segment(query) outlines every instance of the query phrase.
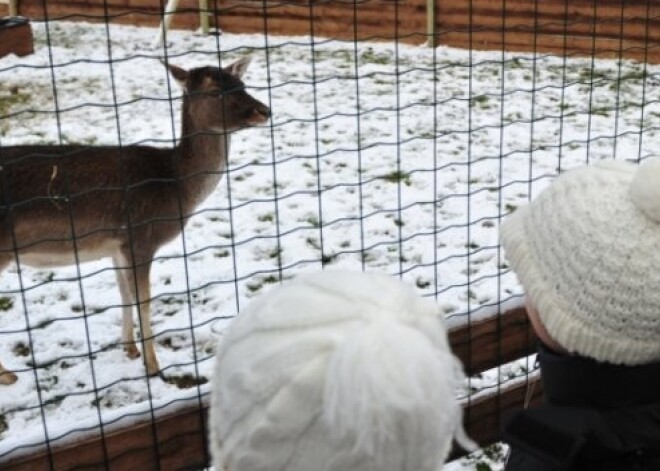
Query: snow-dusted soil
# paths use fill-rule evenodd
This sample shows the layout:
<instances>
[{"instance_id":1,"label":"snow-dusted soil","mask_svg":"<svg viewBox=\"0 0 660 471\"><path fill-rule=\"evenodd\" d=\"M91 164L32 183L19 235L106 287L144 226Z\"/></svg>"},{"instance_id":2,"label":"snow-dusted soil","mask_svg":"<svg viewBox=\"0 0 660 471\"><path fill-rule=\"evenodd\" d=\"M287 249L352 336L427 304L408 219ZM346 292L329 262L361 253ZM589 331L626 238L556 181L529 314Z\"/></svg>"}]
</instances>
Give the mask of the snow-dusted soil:
<instances>
[{"instance_id":1,"label":"snow-dusted soil","mask_svg":"<svg viewBox=\"0 0 660 471\"><path fill-rule=\"evenodd\" d=\"M229 166L220 185L190 221L183 236L160 251L152 269L153 323L163 378L144 379L142 362L128 360L119 345L121 330L120 300L110 260L50 271L12 267L0 276L0 361L19 372L20 382L0 390L0 457L19 446L64 436L73 428L110 429L112 420L207 393L215 343L225 325L248 301L282 279L325 266L385 271L402 277L426 296L434 296L450 322L465 322L468 310L494 305L522 293L498 246L499 220L538 192L558 171L603 158L636 159L652 154L660 122L659 69L638 63L479 52L388 44L337 42L306 38L226 34L206 37L182 31L170 33L169 61L184 67L225 64L249 53L254 59L245 78L251 93L272 107L271 123L234 134ZM178 135L180 93L158 61L165 49L150 49L155 29L68 23L34 24L36 54L21 59L11 56L0 59L0 146L29 143L145 144L171 146ZM472 388L484 386L477 378Z\"/></svg>"}]
</instances>

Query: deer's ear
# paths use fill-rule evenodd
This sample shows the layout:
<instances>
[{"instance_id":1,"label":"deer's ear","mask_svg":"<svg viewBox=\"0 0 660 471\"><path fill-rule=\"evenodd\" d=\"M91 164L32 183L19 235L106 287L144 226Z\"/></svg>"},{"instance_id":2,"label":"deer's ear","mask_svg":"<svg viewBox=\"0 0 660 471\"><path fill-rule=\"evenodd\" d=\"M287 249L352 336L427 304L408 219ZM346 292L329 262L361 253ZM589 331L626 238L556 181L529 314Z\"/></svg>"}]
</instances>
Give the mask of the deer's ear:
<instances>
[{"instance_id":1,"label":"deer's ear","mask_svg":"<svg viewBox=\"0 0 660 471\"><path fill-rule=\"evenodd\" d=\"M189 74L186 70L172 64L167 64L163 63L169 71L171 75L182 89L186 91L186 84Z\"/></svg>"},{"instance_id":2,"label":"deer's ear","mask_svg":"<svg viewBox=\"0 0 660 471\"><path fill-rule=\"evenodd\" d=\"M251 56L246 56L226 67L225 71L240 79L242 78L246 71L251 61Z\"/></svg>"}]
</instances>

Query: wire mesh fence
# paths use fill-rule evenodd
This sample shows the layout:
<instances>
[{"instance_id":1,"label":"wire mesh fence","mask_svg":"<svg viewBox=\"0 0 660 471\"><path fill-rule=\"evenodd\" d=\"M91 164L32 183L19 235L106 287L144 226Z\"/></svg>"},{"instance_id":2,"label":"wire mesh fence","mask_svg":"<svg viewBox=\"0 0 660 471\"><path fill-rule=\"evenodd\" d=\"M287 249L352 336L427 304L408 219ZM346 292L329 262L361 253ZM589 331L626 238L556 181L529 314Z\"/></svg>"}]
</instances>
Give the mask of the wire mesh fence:
<instances>
[{"instance_id":1,"label":"wire mesh fence","mask_svg":"<svg viewBox=\"0 0 660 471\"><path fill-rule=\"evenodd\" d=\"M640 160L653 153L660 120L657 55L658 13L652 2L524 2L503 0L500 5L476 0L428 6L418 2L247 2L210 5L211 35L170 28L163 43L154 45L165 4L93 2L83 8L71 2L19 2L19 12L33 16L34 55L0 57L0 158L5 169L13 145L73 146L65 154L96 154L112 145L121 159L133 146L174 147L186 136L180 113L186 97L161 61L183 67L226 67L248 55L253 60L243 78L249 93L271 108L271 120L232 133L227 165L201 168L184 177L191 182L216 182L210 197L169 220L186 229L154 254L150 280L151 322L160 369L157 376L146 376L144 362L126 357L122 318L126 304L117 285L117 266L83 251L61 267L62 251L47 247L58 234L47 230L50 213L64 213L72 228L71 247L84 243L87 234L76 234L76 213L66 202L101 190L94 187L70 194L65 186L53 191L57 163L49 156L50 173L33 183L43 208L28 223L47 226L38 238L2 246L7 266L0 276L0 362L19 377L15 384L0 389L0 463L44 451L49 467L59 470L49 452L88 436L107 437L144 421L154 440L146 444L120 442L126 452L141 446L155 456L168 453L159 436L159 420L168 413L206 400L215 345L224 328L249 300L282 281L309 270L336 267L385 272L411 283L422 295L436 299L450 326L470 325L520 304L522 292L499 249L499 221L542 189L558 172L593 161L610 158ZM483 372L475 369L461 396L468 403L485 392L498 392L512 381L528 381L534 365L528 358ZM4 199L2 231L21 234L11 217L29 202ZM198 25L199 5L181 4L173 26ZM103 439L96 466L102 470L115 451ZM503 340L496 338L493 366L505 360ZM101 221L116 208L98 205L96 215ZM155 216L142 222L157 228L162 221ZM35 247L31 256L15 250L26 245ZM420 47L431 42L464 47ZM106 234L126 227L104 227ZM135 261L118 267L134 269ZM137 334L140 351L146 342ZM89 181L105 180L90 173Z\"/></svg>"}]
</instances>

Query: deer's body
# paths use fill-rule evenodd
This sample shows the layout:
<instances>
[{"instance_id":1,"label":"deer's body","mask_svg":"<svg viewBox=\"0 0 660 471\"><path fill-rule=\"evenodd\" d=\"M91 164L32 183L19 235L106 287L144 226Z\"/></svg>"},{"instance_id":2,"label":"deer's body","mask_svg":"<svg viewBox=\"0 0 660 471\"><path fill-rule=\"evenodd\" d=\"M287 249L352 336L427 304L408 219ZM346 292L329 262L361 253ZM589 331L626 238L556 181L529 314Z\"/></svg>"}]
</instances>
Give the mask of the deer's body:
<instances>
[{"instance_id":1,"label":"deer's body","mask_svg":"<svg viewBox=\"0 0 660 471\"><path fill-rule=\"evenodd\" d=\"M148 375L153 375L159 372L150 324L150 266L157 250L180 234L185 223L195 209L217 186L227 159L230 137L228 133L240 128L264 122L270 115L269 109L244 91L240 79L250 61L242 60L224 69L207 67L188 71L170 65L171 74L183 85L182 138L178 146L168 149L145 146L109 147L57 146L0 147L0 271L15 260L21 265L42 267L63 266L110 257L114 263L123 306L123 342L129 356L133 358L140 356L134 339L131 307L137 303ZM17 378L0 365L0 384L10 384Z\"/></svg>"}]
</instances>

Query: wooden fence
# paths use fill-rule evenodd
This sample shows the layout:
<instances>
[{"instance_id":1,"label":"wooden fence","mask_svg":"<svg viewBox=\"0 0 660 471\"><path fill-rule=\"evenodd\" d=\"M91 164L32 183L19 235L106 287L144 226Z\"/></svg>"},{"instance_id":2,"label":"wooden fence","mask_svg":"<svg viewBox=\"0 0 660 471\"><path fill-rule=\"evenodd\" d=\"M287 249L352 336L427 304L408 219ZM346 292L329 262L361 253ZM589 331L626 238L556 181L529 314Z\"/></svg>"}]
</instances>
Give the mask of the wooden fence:
<instances>
[{"instance_id":1,"label":"wooden fence","mask_svg":"<svg viewBox=\"0 0 660 471\"><path fill-rule=\"evenodd\" d=\"M349 40L398 40L418 44L429 42L471 49L548 52L558 54L621 57L660 63L660 2L652 0L285 0L203 0L208 6L211 23L225 31L236 33L265 33L280 35L314 35ZM18 0L18 12L34 20L53 19L104 21L107 17L113 22L155 26L160 22L165 0ZM198 0L180 0L179 8L173 19L173 28L197 29L200 20ZM0 4L0 15L6 12L6 6Z\"/></svg>"},{"instance_id":2,"label":"wooden fence","mask_svg":"<svg viewBox=\"0 0 660 471\"><path fill-rule=\"evenodd\" d=\"M50 471L97 470L128 471L148 469L183 470L201 469L208 465L208 454L206 446L206 405L190 407L170 415L158 418L155 422L147 421L113 433L85 439L63 447L44 450L19 459L0 461L0 468L4 471ZM454 351L462 360L469 375L474 375L530 354L534 351L536 341L523 308L517 308L487 320L476 322L450 331L450 342ZM498 441L502 417L509 412L521 408L527 399L532 404L540 399L542 392L537 375L532 375L521 381L502 384L492 390L480 392L476 398L465 402L464 422L469 435L483 446Z\"/></svg>"}]
</instances>

